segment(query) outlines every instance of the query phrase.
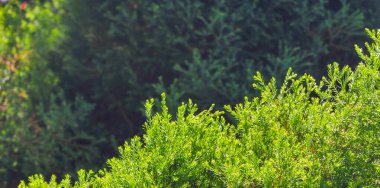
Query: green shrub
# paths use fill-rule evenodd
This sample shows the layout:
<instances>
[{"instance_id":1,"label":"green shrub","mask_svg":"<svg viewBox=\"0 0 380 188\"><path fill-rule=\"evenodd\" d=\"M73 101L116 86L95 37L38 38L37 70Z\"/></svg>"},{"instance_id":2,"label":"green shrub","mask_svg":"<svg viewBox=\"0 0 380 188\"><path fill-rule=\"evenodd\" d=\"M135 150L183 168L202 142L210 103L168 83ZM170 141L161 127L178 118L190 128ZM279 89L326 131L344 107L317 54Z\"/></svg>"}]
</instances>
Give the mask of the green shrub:
<instances>
[{"instance_id":1,"label":"green shrub","mask_svg":"<svg viewBox=\"0 0 380 188\"><path fill-rule=\"evenodd\" d=\"M282 84L278 87L274 78L265 83L261 74L256 74L254 88L261 92L260 97L248 98L234 107L225 106L225 111L214 111L213 107L198 113L197 106L190 101L179 106L175 116L171 115L167 106L165 95L163 95L159 113L153 111L154 99L147 101L146 106L147 121L144 126L146 132L141 139L137 136L120 148L120 157L108 160L109 168L96 173L79 171L79 180L71 183L69 175L59 184L54 177L47 183L42 176L36 175L29 178L29 183L21 182L20 187L159 187L293 187L380 187L380 154L378 149L380 145L380 49L380 30L374 31L366 30L375 43L366 44L368 55L356 46L356 50L363 61L353 72L347 65L340 69L337 63L329 65L327 74L318 84L311 75L298 76L289 69ZM236 118L236 125L225 121L225 112Z\"/></svg>"},{"instance_id":2,"label":"green shrub","mask_svg":"<svg viewBox=\"0 0 380 188\"><path fill-rule=\"evenodd\" d=\"M145 99L157 96L163 92L167 93L167 105L172 109L176 109L182 101L191 98L204 109L214 103L219 110L226 104L237 104L246 96L253 97L254 91L250 88L252 73L258 70L267 78L273 76L280 80L285 76L288 67L292 66L297 73L307 72L318 77L324 72L327 62L332 62L332 55L335 60L349 64L357 61L353 55L351 46L363 38L362 29L365 25L372 27L377 20L367 21L373 18L380 18L377 14L379 6L377 2L359 3L355 1L309 1L287 0L253 1L242 0L214 1L194 0L177 1L115 0L68 0L62 3L62 23L65 28L65 36L55 52L45 56L48 66L59 79L59 85L64 91L65 99L72 103L79 96L95 107L88 114L89 125L100 128L93 135L102 139L105 131L113 134L119 144L137 134L141 135L144 131L141 127L144 121L142 105ZM101 149L104 159L116 153L107 147Z\"/></svg>"}]
</instances>

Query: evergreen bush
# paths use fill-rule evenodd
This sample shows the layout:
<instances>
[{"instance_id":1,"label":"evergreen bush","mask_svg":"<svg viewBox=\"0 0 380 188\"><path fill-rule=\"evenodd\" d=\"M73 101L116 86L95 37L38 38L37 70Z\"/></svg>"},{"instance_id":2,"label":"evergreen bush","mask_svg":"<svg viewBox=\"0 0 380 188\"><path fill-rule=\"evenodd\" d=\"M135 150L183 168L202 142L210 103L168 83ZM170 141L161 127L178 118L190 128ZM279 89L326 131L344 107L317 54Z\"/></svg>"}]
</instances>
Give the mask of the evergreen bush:
<instances>
[{"instance_id":1,"label":"evergreen bush","mask_svg":"<svg viewBox=\"0 0 380 188\"><path fill-rule=\"evenodd\" d=\"M179 106L175 116L170 113L166 103L166 97L163 93L159 112L154 112L154 99L145 102L147 120L144 125L146 133L141 137L136 136L119 149L120 157L108 160L109 167L96 173L92 172L78 171L78 181L71 182L69 175L58 183L53 175L50 181L45 181L41 175L30 176L29 183L21 182L19 188L32 187L213 187L375 187L380 186L380 129L380 30L367 30L368 35L373 39L373 43L366 43L367 52L356 46L356 50L362 60L353 72L348 65L341 68L335 63L329 65L327 75L319 83L309 74L298 76L289 68L282 84L278 88L275 77L266 83L258 71L255 77L253 87L261 93L259 97L247 98L243 102L234 106L224 106L225 110L220 111L210 108L197 113L198 107L190 101ZM228 123L224 117L228 113L237 121L233 124Z\"/></svg>"}]
</instances>

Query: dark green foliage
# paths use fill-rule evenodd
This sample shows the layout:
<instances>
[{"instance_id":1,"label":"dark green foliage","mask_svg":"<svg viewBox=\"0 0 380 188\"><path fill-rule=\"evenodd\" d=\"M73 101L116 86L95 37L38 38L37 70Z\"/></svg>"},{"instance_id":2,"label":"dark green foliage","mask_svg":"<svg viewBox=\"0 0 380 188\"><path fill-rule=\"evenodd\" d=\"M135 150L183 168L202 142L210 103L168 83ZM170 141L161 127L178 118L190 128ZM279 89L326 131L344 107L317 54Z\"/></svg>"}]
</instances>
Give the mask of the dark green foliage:
<instances>
[{"instance_id":1,"label":"dark green foliage","mask_svg":"<svg viewBox=\"0 0 380 188\"><path fill-rule=\"evenodd\" d=\"M190 101L179 106L176 115L171 115L166 104L166 96L162 94L161 111L153 112L154 99L145 102L147 120L144 126L146 133L142 138L136 136L119 149L120 157L108 160L109 168L96 173L79 171L79 180L71 183L69 175L59 184L54 176L49 182L45 182L42 176L36 175L29 178L29 183L21 182L19 188L34 187L376 187L380 186L380 139L380 30L374 31L366 30L375 43L366 44L368 53L363 53L359 47L355 47L362 61L353 72L347 65L340 69L337 63L329 64L327 74L318 84L311 75L298 76L289 68L281 87L277 87L275 78L266 83L259 72L256 74L254 88L260 92L260 97L249 98L234 107L228 106L222 111L214 111L213 108L199 112L197 106ZM228 113L237 120L236 124L227 123L222 115Z\"/></svg>"},{"instance_id":2,"label":"dark green foliage","mask_svg":"<svg viewBox=\"0 0 380 188\"><path fill-rule=\"evenodd\" d=\"M154 1L138 0L118 1L68 0L65 5L67 9L63 18L68 30L68 36L64 41L50 66L61 80L60 84L68 97L73 99L79 94L87 101L95 104L95 109L90 115L92 124L101 124L116 135L119 142L130 136L142 132L139 126L142 122L141 109L137 108L145 99L163 92L168 93L168 106L177 107L180 101L190 98L205 107L215 102L220 107L224 104L237 104L243 97L254 94L250 87L252 72L261 71L266 79L274 75L280 81L290 66L298 73L308 72L317 77L322 76L327 64L334 60L352 65L357 61L352 49L353 44L362 40L364 26L373 27L378 19L378 3L361 3L354 1L323 0L319 1L274 0L266 1L257 0L253 1L241 0L205 1L201 0L191 1Z\"/></svg>"}]
</instances>

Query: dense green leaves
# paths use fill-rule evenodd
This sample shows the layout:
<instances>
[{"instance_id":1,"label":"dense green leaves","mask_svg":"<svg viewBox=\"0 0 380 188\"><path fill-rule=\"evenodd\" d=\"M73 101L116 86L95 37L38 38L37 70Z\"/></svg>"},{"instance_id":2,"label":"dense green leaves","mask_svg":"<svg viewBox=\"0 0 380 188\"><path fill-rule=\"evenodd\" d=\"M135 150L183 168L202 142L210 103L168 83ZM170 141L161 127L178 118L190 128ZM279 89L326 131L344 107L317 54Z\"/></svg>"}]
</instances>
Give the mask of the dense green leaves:
<instances>
[{"instance_id":1,"label":"dense green leaves","mask_svg":"<svg viewBox=\"0 0 380 188\"><path fill-rule=\"evenodd\" d=\"M309 130L297 123L312 123L303 119L309 115L298 112L290 116L297 119L284 119L296 106L307 111L310 106L307 101L315 103L317 112L327 109L326 116L345 106L348 100L352 106L361 97L346 95L346 91L360 93L360 87L377 88L377 82L371 80L378 72L362 74L370 80L357 80L348 66L340 70L337 65L331 65L327 78L316 84L311 76L298 77L291 71L287 73L289 66L298 74L306 72L318 79L327 72L327 63L333 60L352 65L358 62L351 46L356 42L362 41L365 35L362 31L363 27L378 28L380 7L376 0L359 1L349 0L265 0L222 0L218 1L192 0L171 1L153 0L79 0L45 0L31 1L9 0L0 3L0 172L0 186L11 186L17 184L19 180L35 173L54 174L61 178L65 172L70 174L80 168L97 170L105 160L116 153L116 147L137 134L141 135L151 129L140 126L145 122L143 103L147 98L159 98L159 93L166 92L165 106L156 105L152 107L153 111L167 110L174 117L165 121L186 125L187 113L181 103L189 98L199 105L200 112L215 103L214 109L221 112L226 104L233 106L240 103L244 106L260 109L257 105L267 105L280 111L264 109L261 123L277 121L288 125L285 130L300 131L296 140L289 140L289 144L302 142ZM249 182L254 175L239 176L246 173L230 169L231 174L221 172L224 168L210 170L207 166L195 170L182 165L195 157L185 155L176 162L177 156L170 156L178 166L166 173L186 174L174 170L183 168L192 172L187 180L176 180L174 185L196 182L239 185L242 178ZM215 122L227 127L220 134L227 134L225 144L241 142L249 132L248 127L257 121L240 115L253 113L247 109L237 112L231 108L221 116L210 111L201 117L213 116ZM255 153L259 168L264 165L259 162L268 160L260 154L268 155L277 133L265 138L273 128L269 128L262 133L251 133L264 146ZM373 46L369 51L370 55L359 54L366 63L375 61L377 52ZM172 162L164 159L156 159L164 163L158 170L167 168ZM171 181L168 175L158 182L165 186ZM97 175L91 174L79 182L93 184L88 181ZM194 133L174 133L175 138ZM205 179L198 180L197 173L205 173ZM252 78L256 79L255 91L251 88ZM267 176L265 182L270 182L275 175ZM262 98L251 101L261 91ZM258 176L255 184L259 184L264 176ZM154 112L147 124L154 123ZM209 127L211 131L219 133L219 129ZM196 151L205 146L197 143ZM262 75L252 76L256 71L260 71ZM317 106L321 103L325 104L324 109ZM276 120L263 115L271 114ZM216 160L218 156L206 154ZM269 77L275 78L266 84ZM248 146L240 152L250 150ZM180 105L183 110L175 111ZM191 119L194 124L202 123ZM368 104L377 103L371 99ZM351 169L343 169L344 174ZM242 104L245 95L248 99ZM372 39L378 40L374 33Z\"/></svg>"},{"instance_id":2,"label":"dense green leaves","mask_svg":"<svg viewBox=\"0 0 380 188\"><path fill-rule=\"evenodd\" d=\"M70 177L67 177L58 185L54 176L49 183L44 181L42 177L37 175L30 177L29 183L22 182L19 187L88 187L215 187L358 187L376 187L380 185L380 139L380 74L379 70L380 66L380 30L367 31L375 43L366 44L369 55L365 53L357 46L358 55L363 59L354 72L347 66L340 68L337 62L328 66L328 73L319 84L309 75L298 76L291 69L287 72L282 86L278 88L274 79L266 83L259 72L256 76L254 87L261 92L259 97L247 98L241 103L234 106L226 106L224 111L216 111L212 108L198 112L197 106L190 101L178 107L176 115L171 114L166 104L166 95L162 95L160 111L154 112L154 99L150 100L145 104L147 119L144 128L146 132L141 138L137 136L120 148L120 156L107 161L109 167L97 173L79 171L79 180L70 184ZM237 122L233 124L227 123L224 117L228 112Z\"/></svg>"}]
</instances>

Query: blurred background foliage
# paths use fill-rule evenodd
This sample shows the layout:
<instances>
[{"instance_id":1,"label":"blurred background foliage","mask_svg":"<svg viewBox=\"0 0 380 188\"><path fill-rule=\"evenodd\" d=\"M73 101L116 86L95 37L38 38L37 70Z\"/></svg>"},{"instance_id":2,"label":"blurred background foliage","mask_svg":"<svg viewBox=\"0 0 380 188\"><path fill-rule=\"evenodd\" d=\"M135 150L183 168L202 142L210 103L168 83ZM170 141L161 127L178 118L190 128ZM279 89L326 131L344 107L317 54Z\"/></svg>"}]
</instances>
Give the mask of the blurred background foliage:
<instances>
[{"instance_id":1,"label":"blurred background foliage","mask_svg":"<svg viewBox=\"0 0 380 188\"><path fill-rule=\"evenodd\" d=\"M257 71L263 72L265 78L275 77L280 83L290 66L298 73L307 72L318 78L326 72L326 65L334 61L353 66L359 61L355 55L353 45L365 41L364 27L379 28L380 4L375 0L360 1L350 0L217 0L188 0L176 1L154 0L80 0L48 0L32 1L2 0L0 6L0 73L1 77L0 164L0 186L13 185L26 176L37 173L61 175L65 172L74 172L79 168L100 168L105 159L115 154L116 147L134 135L143 133L141 127L145 119L143 115L143 104L147 98L159 96L160 92L166 92L169 109L174 109L184 100L191 98L203 108L215 103L217 108L227 104L232 105L242 101L244 96L255 95L251 87L253 74Z\"/></svg>"}]
</instances>

